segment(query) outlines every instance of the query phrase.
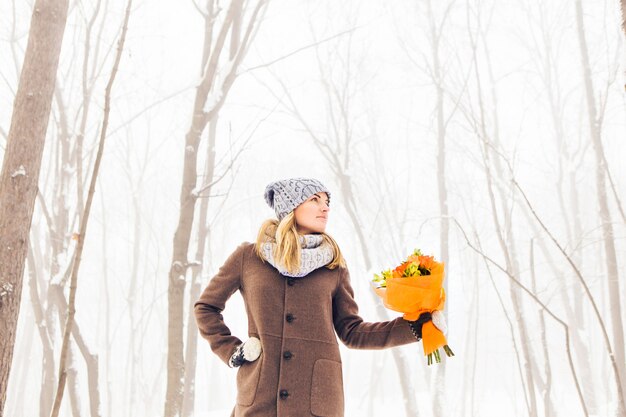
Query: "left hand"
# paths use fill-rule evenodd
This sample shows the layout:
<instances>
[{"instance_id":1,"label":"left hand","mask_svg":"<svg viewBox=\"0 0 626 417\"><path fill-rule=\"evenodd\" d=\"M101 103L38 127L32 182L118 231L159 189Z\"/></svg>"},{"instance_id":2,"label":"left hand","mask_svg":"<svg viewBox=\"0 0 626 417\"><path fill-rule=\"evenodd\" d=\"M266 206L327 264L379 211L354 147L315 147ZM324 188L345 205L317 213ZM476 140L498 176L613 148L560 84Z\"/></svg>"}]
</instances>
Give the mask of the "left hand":
<instances>
[{"instance_id":1,"label":"left hand","mask_svg":"<svg viewBox=\"0 0 626 417\"><path fill-rule=\"evenodd\" d=\"M432 313L432 321L436 328L437 327L445 336L447 333L447 325L446 321L445 316L442 311L436 310Z\"/></svg>"}]
</instances>

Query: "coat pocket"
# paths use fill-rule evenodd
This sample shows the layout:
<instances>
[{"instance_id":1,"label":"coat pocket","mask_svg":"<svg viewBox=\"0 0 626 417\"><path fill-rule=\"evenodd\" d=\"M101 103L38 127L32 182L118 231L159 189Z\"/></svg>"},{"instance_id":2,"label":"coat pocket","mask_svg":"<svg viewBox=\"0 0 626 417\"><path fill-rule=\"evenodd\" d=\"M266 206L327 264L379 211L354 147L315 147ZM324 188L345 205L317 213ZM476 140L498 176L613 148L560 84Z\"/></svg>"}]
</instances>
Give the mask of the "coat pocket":
<instances>
[{"instance_id":1,"label":"coat pocket","mask_svg":"<svg viewBox=\"0 0 626 417\"><path fill-rule=\"evenodd\" d=\"M316 416L325 417L342 417L344 414L344 402L342 372L342 364L336 361L324 359L319 359L314 363L311 388L311 413Z\"/></svg>"},{"instance_id":2,"label":"coat pocket","mask_svg":"<svg viewBox=\"0 0 626 417\"><path fill-rule=\"evenodd\" d=\"M247 362L240 366L238 370L236 379L237 387L237 404L243 406L249 406L253 404L256 394L261 372L261 367L264 355L262 354L255 362Z\"/></svg>"}]
</instances>

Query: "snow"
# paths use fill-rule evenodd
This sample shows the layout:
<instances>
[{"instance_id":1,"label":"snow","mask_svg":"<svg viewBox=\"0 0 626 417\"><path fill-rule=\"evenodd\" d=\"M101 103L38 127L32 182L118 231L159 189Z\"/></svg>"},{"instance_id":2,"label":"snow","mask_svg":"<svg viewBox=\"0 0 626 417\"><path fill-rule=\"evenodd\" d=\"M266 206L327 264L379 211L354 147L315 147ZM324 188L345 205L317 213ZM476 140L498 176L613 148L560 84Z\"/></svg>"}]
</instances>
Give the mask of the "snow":
<instances>
[{"instance_id":1,"label":"snow","mask_svg":"<svg viewBox=\"0 0 626 417\"><path fill-rule=\"evenodd\" d=\"M50 280L50 285L60 285L62 282L64 274L64 270L65 269L61 268L59 273L55 275L52 276Z\"/></svg>"},{"instance_id":2,"label":"snow","mask_svg":"<svg viewBox=\"0 0 626 417\"><path fill-rule=\"evenodd\" d=\"M235 58L225 63L216 76L214 84L208 97L203 110L207 114L214 110L217 105L223 100L224 91L224 79L237 69L233 67L237 64Z\"/></svg>"},{"instance_id":3,"label":"snow","mask_svg":"<svg viewBox=\"0 0 626 417\"><path fill-rule=\"evenodd\" d=\"M5 296L13 292L13 287L11 283L5 282L0 286L0 298Z\"/></svg>"},{"instance_id":4,"label":"snow","mask_svg":"<svg viewBox=\"0 0 626 417\"><path fill-rule=\"evenodd\" d=\"M221 87L217 92L218 93L211 93L208 97L204 107L204 112L207 114L214 110L214 108L218 105L221 100L223 95L223 91Z\"/></svg>"},{"instance_id":5,"label":"snow","mask_svg":"<svg viewBox=\"0 0 626 417\"><path fill-rule=\"evenodd\" d=\"M74 174L76 170L68 163L67 163L63 165L63 172L68 175L74 175Z\"/></svg>"},{"instance_id":6,"label":"snow","mask_svg":"<svg viewBox=\"0 0 626 417\"><path fill-rule=\"evenodd\" d=\"M18 176L26 176L26 171L23 165L19 165L21 166L15 171L11 174L11 178L14 178Z\"/></svg>"}]
</instances>

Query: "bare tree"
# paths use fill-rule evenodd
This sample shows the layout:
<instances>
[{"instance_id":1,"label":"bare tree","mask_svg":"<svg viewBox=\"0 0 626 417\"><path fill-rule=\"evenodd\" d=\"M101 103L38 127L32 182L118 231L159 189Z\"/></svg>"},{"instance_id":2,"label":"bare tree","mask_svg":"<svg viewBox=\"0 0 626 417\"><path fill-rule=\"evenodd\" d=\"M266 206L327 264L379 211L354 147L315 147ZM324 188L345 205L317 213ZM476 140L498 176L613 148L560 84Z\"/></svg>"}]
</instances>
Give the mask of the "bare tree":
<instances>
[{"instance_id":1,"label":"bare tree","mask_svg":"<svg viewBox=\"0 0 626 417\"><path fill-rule=\"evenodd\" d=\"M67 16L68 0L55 0L49 1L37 0L34 5L28 42L16 97L0 179L0 239L3 243L0 252L0 324L0 360L4 365L0 371L0 414L2 414L7 393L9 373L12 361L16 327L20 304L24 269L28 248L28 237L37 191L40 168L62 42Z\"/></svg>"},{"instance_id":2,"label":"bare tree","mask_svg":"<svg viewBox=\"0 0 626 417\"><path fill-rule=\"evenodd\" d=\"M622 32L624 32L624 36L626 36L626 0L620 0L621 9L622 13ZM622 72L624 79L624 90L626 90L626 67Z\"/></svg>"},{"instance_id":3,"label":"bare tree","mask_svg":"<svg viewBox=\"0 0 626 417\"><path fill-rule=\"evenodd\" d=\"M577 142L571 139L574 135L569 133L563 118L565 111L566 94L564 94L558 63L558 44L566 36L561 25L557 26L552 23L549 4L537 2L535 11L529 1L527 12L530 25L538 25L538 33L530 37L527 47L530 55L536 57L535 61L540 78L542 90L546 95L549 119L558 151L557 164L558 173L555 191L564 221L570 247L574 248L571 255L578 265L582 265L584 254L580 247L580 237L584 234L581 219L579 180L583 158L589 146L589 141L580 141L580 132ZM570 285L565 284L559 292L570 322L575 326L572 333L574 350L580 360L590 357L585 335L587 325L583 307L583 293L576 288L569 292ZM583 366L581 370L581 382L590 414L596 414L595 385L592 378L591 367ZM543 253L548 259L553 259L543 240L538 240L538 244ZM557 276L564 275L556 266L556 261L549 262ZM533 224L535 235L541 234L531 217L528 223ZM540 326L543 326L543 315L540 315ZM546 375L546 385L550 376ZM544 399L544 407L549 407ZM546 413L553 411L546 409ZM528 211L523 211L528 215Z\"/></svg>"},{"instance_id":4,"label":"bare tree","mask_svg":"<svg viewBox=\"0 0 626 417\"><path fill-rule=\"evenodd\" d=\"M77 247L73 260L71 277L67 319L64 330L63 343L61 348L59 370L59 381L51 416L57 417L59 412L67 374L66 365L66 354L70 341L70 334L74 331L75 301L78 275L86 234L89 216L95 190L96 183L102 158L107 131L110 112L111 92L119 66L125 41L132 4L132 0L128 0L123 22L121 35L118 45L117 52L110 77L105 92L105 104L98 150L92 175L86 203L81 219L79 233L77 237ZM92 417L100 416L99 392L91 393L99 396L97 401L92 401Z\"/></svg>"},{"instance_id":5,"label":"bare tree","mask_svg":"<svg viewBox=\"0 0 626 417\"><path fill-rule=\"evenodd\" d=\"M519 279L521 275L513 226L514 221L512 208L513 202L509 200L510 191L503 187L499 190L497 179L504 175L499 158L493 156L493 147L498 148L500 141L500 133L498 109L498 102L489 50L485 37L480 8L473 9L468 3L467 13L468 33L473 53L473 74L476 86L477 109L464 112L479 141L483 160L482 165L484 169L492 220L501 252L504 257L508 274ZM526 322L523 319L524 315L519 287L511 284L509 289L514 315L513 322L516 326L519 334L519 341L521 348L517 357L518 363L522 370L520 376L526 404L529 415L537 417L536 380L532 366L532 354ZM489 85L485 87L486 83L478 66L480 51L484 52ZM490 91L489 100L485 97L484 90ZM489 125L488 120L492 120L493 126ZM475 32L471 26L475 24ZM488 112L489 107L492 111Z\"/></svg>"},{"instance_id":6,"label":"bare tree","mask_svg":"<svg viewBox=\"0 0 626 417\"><path fill-rule=\"evenodd\" d=\"M467 245L484 259L485 262L490 264L499 270L515 285L521 290L547 314L559 324L563 328L565 335L565 348L568 360L569 369L571 371L575 386L581 405L583 413L586 417L589 417L589 415L574 364L570 344L569 325L558 316L534 293L507 270L507 267L500 264L482 250L480 241L475 243L470 240L465 231L457 219L453 219L454 224L459 228ZM516 189L520 191L528 205L532 208L521 188L516 184Z\"/></svg>"},{"instance_id":7,"label":"bare tree","mask_svg":"<svg viewBox=\"0 0 626 417\"><path fill-rule=\"evenodd\" d=\"M48 350L59 344L62 336L60 330L67 317L67 301L62 291L70 279L72 255L76 247L74 237L82 210L86 185L82 171L86 160L91 164L94 154L91 144L86 155L83 149L93 102L97 99L93 93L98 77L108 59L99 60L100 36L107 22L102 16L106 14L108 1L97 0L90 11L83 3L75 8L73 15L80 23L69 26L74 30L67 33L65 38L81 39L86 47L82 49L71 49L72 61L83 63L77 68L73 65L59 71L54 95L53 120L57 129L49 129L49 134L53 136L55 146L49 147L48 171L42 183L38 209L46 220L47 232L44 239L33 239L31 244L38 269L37 275L48 278L40 283L41 306L44 310L44 320L40 324L47 332L47 337L52 343L48 344L40 331L43 349ZM70 334L76 345L69 344L70 354L79 357L72 352L77 347L86 367L90 414L95 416L100 412L99 365L98 356L82 337L78 320ZM55 381L41 384L40 401L40 416L49 416L54 396ZM77 381L70 383L70 401L73 408L78 406L78 392L79 373L72 368L80 362L69 361L72 365L67 376ZM55 364L45 360L51 352L44 355L44 373L48 382L57 372L49 368ZM76 104L76 113L72 114L72 104ZM78 207L72 205L73 195ZM55 325L58 317L61 326ZM75 71L79 77L73 77ZM71 95L77 92L75 98Z\"/></svg>"},{"instance_id":8,"label":"bare tree","mask_svg":"<svg viewBox=\"0 0 626 417\"><path fill-rule=\"evenodd\" d=\"M437 146L437 185L440 220L439 239L440 248L438 257L445 263L447 276L451 276L449 249L450 244L449 239L450 219L448 192L446 184L447 175L446 164L446 148L448 125L456 110L456 106L449 110L445 106L446 72L445 52L442 46L446 30L446 26L449 21L451 12L455 4L454 0L443 3L436 2L442 5L443 9L442 15L438 20L434 13L432 1L426 0L427 29L431 57L424 56L420 63L426 66L425 70L435 91L435 97L434 110L436 122L434 127ZM431 386L434 392L432 405L434 417L439 417L447 414L443 408L445 403L444 380L446 365L445 361L435 368ZM447 318L453 303L448 302L448 307L444 313ZM444 290L448 291L448 280L444 280Z\"/></svg>"},{"instance_id":9,"label":"bare tree","mask_svg":"<svg viewBox=\"0 0 626 417\"><path fill-rule=\"evenodd\" d=\"M201 291L201 284L200 277L204 264L201 262L192 269L192 277L190 285L189 310L187 320L188 325L187 334L185 361L185 380L183 400L182 417L188 417L192 415L194 409L195 391L195 377L197 360L197 337L198 331L193 318L193 304L199 298ZM194 257L198 261L204 259L204 254L210 231L207 222L208 206L211 198L203 198L200 204L198 223L196 256ZM203 177L203 181L206 185L212 183L215 170L215 153L216 130L218 118L216 117L209 125L207 155Z\"/></svg>"},{"instance_id":10,"label":"bare tree","mask_svg":"<svg viewBox=\"0 0 626 417\"><path fill-rule=\"evenodd\" d=\"M621 26L625 36L626 36L626 0L622 0L620 1L621 7L621 15L622 19Z\"/></svg>"},{"instance_id":11,"label":"bare tree","mask_svg":"<svg viewBox=\"0 0 626 417\"><path fill-rule=\"evenodd\" d=\"M202 179L203 183L200 207L198 215L197 246L192 271L192 277L189 290L189 302L185 359L185 379L182 417L189 417L193 415L195 398L195 381L197 358L198 328L193 314L193 305L199 297L202 289L201 275L205 268L204 260L210 253L206 248L211 239L211 226L218 216L214 217L212 221L208 219L210 202L214 199L212 195L213 187L229 173L233 170L236 159L240 156L241 152L234 154L223 174L218 174L219 165L216 159L217 154L216 150L217 128L218 117L216 116L209 124L207 155L205 161L204 173ZM222 207L230 192L230 187L234 182L234 174L227 192L222 196ZM218 208L214 211L219 214L222 210ZM245 142L241 148L245 150Z\"/></svg>"},{"instance_id":12,"label":"bare tree","mask_svg":"<svg viewBox=\"0 0 626 417\"><path fill-rule=\"evenodd\" d=\"M606 181L606 176L608 169L603 147L600 115L596 106L596 102L584 26L582 2L577 0L575 2L577 32L581 57L581 65L585 89L590 135L593 146L596 164L596 190L599 207L599 213L606 264L607 282L611 316L613 343L618 371L617 379L621 382L621 392L626 392L626 362L621 300L620 279L615 243L615 238L607 194ZM626 409L622 409L622 413L626 413ZM624 406L622 398L622 408Z\"/></svg>"},{"instance_id":13,"label":"bare tree","mask_svg":"<svg viewBox=\"0 0 626 417\"><path fill-rule=\"evenodd\" d=\"M164 417L178 417L182 411L185 375L183 331L185 321L183 313L187 269L192 265L188 260L188 255L195 210L195 205L198 194L196 189L198 153L201 137L208 123L217 116L236 78L238 68L248 50L260 21L260 13L265 10L266 0L260 0L255 3L247 24L243 24L246 8L243 0L232 0L224 14L214 0L207 0L206 9L201 11L205 19L205 31L201 67L201 80L196 89L190 127L185 138L183 173L180 195L180 208L179 217L173 240L173 252L168 284L168 339L167 382ZM241 36L236 53L225 51L226 40L229 33L237 37ZM218 19L220 12L224 15L220 23ZM214 32L218 35L213 39ZM222 62L221 73L219 66Z\"/></svg>"},{"instance_id":14,"label":"bare tree","mask_svg":"<svg viewBox=\"0 0 626 417\"><path fill-rule=\"evenodd\" d=\"M42 386L39 403L40 415L42 417L48 416L52 405L54 380L56 380L56 373L54 367L54 360L53 343L47 330L44 313L43 304L40 297L37 282L37 272L40 269L36 265L35 256L31 247L28 256L29 285L30 293L30 297L37 326L42 344L43 352Z\"/></svg>"},{"instance_id":15,"label":"bare tree","mask_svg":"<svg viewBox=\"0 0 626 417\"><path fill-rule=\"evenodd\" d=\"M619 366L615 358L614 350L610 342L605 320L601 314L596 299L592 294L586 279L579 268L538 214L525 192L515 178L513 169L510 162L503 153L492 148L497 156L507 167L507 173L511 180L513 188L521 197L521 201L528 210L534 220L558 250L574 273L592 307L594 315L600 328L607 355L611 364L617 397L616 412L617 417L625 417L626 404L619 377ZM575 379L576 387L584 413L588 416L589 414L579 381L576 375L570 348L569 326L561 319L554 315L534 293L527 288L516 278L511 274L507 273L514 283L534 300L541 305L544 310L565 328L566 334L566 347L570 368ZM491 264L497 264L487 257ZM466 242L473 247L466 237ZM486 255L481 252L482 257ZM501 266L497 267L502 270Z\"/></svg>"},{"instance_id":16,"label":"bare tree","mask_svg":"<svg viewBox=\"0 0 626 417\"><path fill-rule=\"evenodd\" d=\"M540 309L538 312L540 319L540 330L541 342L543 350L544 368L546 377L544 386L542 386L540 391L543 393L544 417L551 417L555 415L555 407L551 397L552 381L552 375L548 350L544 312ZM529 258L531 278L531 289L533 293L537 293L536 283L535 262L534 240L531 239L530 246L530 254Z\"/></svg>"}]
</instances>

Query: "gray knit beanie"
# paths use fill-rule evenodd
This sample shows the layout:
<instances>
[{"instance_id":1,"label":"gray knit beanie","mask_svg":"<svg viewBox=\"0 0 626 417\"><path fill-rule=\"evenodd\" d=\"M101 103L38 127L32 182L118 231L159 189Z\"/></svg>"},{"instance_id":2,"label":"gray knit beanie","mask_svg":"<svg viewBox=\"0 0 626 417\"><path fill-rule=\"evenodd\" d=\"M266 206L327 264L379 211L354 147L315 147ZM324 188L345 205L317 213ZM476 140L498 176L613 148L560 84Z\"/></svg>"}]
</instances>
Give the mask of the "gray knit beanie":
<instances>
[{"instance_id":1,"label":"gray knit beanie","mask_svg":"<svg viewBox=\"0 0 626 417\"><path fill-rule=\"evenodd\" d=\"M330 199L330 193L324 185L320 181L310 178L292 178L276 181L271 183L266 187L264 197L268 205L273 208L279 221L314 194L325 191Z\"/></svg>"}]
</instances>

